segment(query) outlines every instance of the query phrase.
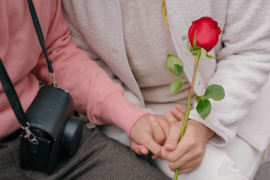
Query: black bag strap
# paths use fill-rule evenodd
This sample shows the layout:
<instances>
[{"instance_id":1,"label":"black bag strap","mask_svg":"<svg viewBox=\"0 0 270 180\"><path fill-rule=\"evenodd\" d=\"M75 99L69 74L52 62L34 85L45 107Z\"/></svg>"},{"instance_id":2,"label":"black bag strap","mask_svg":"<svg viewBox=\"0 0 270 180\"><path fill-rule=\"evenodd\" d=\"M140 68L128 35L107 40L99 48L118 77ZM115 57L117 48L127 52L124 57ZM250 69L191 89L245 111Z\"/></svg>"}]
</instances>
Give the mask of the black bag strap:
<instances>
[{"instance_id":1,"label":"black bag strap","mask_svg":"<svg viewBox=\"0 0 270 180\"><path fill-rule=\"evenodd\" d=\"M11 81L9 77L2 61L0 57L0 78L3 88L4 92L5 92L11 106L18 120L22 126L23 127L28 127L27 120L24 112L20 102L19 98Z\"/></svg>"},{"instance_id":2,"label":"black bag strap","mask_svg":"<svg viewBox=\"0 0 270 180\"><path fill-rule=\"evenodd\" d=\"M19 98L13 85L9 77L2 61L0 57L0 80L2 84L3 89L6 94L6 95L13 110L17 119L21 125L21 128L25 130L26 131L26 135L25 138L28 138L29 141L34 142L37 144L39 144L39 143L36 139L35 135L30 131L30 125L27 121L27 119L20 102Z\"/></svg>"},{"instance_id":3,"label":"black bag strap","mask_svg":"<svg viewBox=\"0 0 270 180\"><path fill-rule=\"evenodd\" d=\"M2 84L4 92L6 93L7 97L12 108L22 128L26 131L26 135L25 137L29 139L29 140L38 144L38 142L36 139L34 134L29 130L30 126L30 125L27 121L27 119L20 102L19 98L13 85L10 79L2 61L0 57L0 80ZM57 85L56 84L54 72L52 65L52 63L48 56L43 35L35 9L34 5L32 1L33 0L27 0L28 2L30 12L33 22L35 29L37 35L42 49L48 66L48 70L53 79L53 83L55 87Z\"/></svg>"},{"instance_id":4,"label":"black bag strap","mask_svg":"<svg viewBox=\"0 0 270 180\"><path fill-rule=\"evenodd\" d=\"M56 86L56 84L54 72L53 68L52 63L48 56L42 31L35 9L34 5L32 0L27 0L28 2L30 12L35 29L36 33L40 43L42 49L48 66L48 70L53 79L53 85Z\"/></svg>"}]
</instances>

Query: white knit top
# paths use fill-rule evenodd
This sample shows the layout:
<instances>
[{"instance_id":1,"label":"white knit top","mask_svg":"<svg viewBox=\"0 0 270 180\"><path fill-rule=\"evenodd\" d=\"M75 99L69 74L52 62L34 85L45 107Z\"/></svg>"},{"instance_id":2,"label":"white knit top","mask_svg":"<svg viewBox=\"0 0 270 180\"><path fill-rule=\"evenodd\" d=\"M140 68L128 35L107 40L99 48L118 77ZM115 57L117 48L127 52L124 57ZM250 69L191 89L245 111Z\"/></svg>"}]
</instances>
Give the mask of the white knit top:
<instances>
[{"instance_id":1,"label":"white knit top","mask_svg":"<svg viewBox=\"0 0 270 180\"><path fill-rule=\"evenodd\" d=\"M176 54L171 37L162 20L161 13L161 0L120 0L124 33L125 46L128 58L131 68L140 88L145 101L157 103L176 102L181 104L186 103L187 95L186 91L190 86L189 82L186 80L183 88L179 93L172 95L170 94L169 89L170 84L178 78L168 70L166 64L167 54L171 54L176 55Z\"/></svg>"}]
</instances>

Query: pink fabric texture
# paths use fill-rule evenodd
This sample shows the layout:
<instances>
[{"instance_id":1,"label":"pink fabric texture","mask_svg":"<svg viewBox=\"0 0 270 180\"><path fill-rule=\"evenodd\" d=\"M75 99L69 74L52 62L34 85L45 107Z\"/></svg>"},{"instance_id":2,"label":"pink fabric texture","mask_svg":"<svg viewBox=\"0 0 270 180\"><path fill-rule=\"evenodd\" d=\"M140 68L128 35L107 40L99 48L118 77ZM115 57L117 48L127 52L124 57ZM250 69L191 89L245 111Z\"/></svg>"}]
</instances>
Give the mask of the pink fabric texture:
<instances>
[{"instance_id":1,"label":"pink fabric texture","mask_svg":"<svg viewBox=\"0 0 270 180\"><path fill-rule=\"evenodd\" d=\"M95 124L114 124L129 133L136 121L146 113L142 111L123 97L124 92L120 85L114 84L104 71L93 61L89 57L86 53L76 47L78 46L71 39L69 27L62 15L61 8L61 0L33 0L39 18L50 59L52 60L58 86L68 90L74 99L75 108L78 112L86 114L91 122ZM0 30L0 55L18 94L25 111L33 100L39 89L38 79L48 85L52 83L43 54L36 35L28 7L27 1L15 1L5 0L0 2L0 19L1 23ZM20 126L11 108L1 85L0 86L0 140L20 128Z\"/></svg>"}]
</instances>

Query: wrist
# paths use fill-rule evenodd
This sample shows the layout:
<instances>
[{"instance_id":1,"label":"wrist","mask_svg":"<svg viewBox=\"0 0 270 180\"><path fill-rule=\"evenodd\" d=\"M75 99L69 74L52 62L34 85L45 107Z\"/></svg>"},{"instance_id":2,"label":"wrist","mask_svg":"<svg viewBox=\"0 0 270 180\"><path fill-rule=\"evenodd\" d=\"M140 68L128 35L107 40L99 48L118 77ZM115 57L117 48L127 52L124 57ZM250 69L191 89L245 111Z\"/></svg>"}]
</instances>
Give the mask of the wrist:
<instances>
[{"instance_id":1,"label":"wrist","mask_svg":"<svg viewBox=\"0 0 270 180\"><path fill-rule=\"evenodd\" d=\"M141 119L143 122L143 119L149 119L151 115L150 113L145 112L140 116L139 116L130 129L129 134L128 132L129 137L131 137L133 133L134 136L134 133L132 132L136 132L135 127L139 124L141 123Z\"/></svg>"},{"instance_id":2,"label":"wrist","mask_svg":"<svg viewBox=\"0 0 270 180\"><path fill-rule=\"evenodd\" d=\"M208 136L207 134L207 140L208 140L216 133L207 127L205 126L204 126L207 130L208 134L207 132Z\"/></svg>"},{"instance_id":3,"label":"wrist","mask_svg":"<svg viewBox=\"0 0 270 180\"><path fill-rule=\"evenodd\" d=\"M207 142L215 133L215 132L211 130L211 129L207 127L203 124L197 121L191 119L188 121L192 121L190 122L197 124L204 133L203 134L205 135Z\"/></svg>"}]
</instances>

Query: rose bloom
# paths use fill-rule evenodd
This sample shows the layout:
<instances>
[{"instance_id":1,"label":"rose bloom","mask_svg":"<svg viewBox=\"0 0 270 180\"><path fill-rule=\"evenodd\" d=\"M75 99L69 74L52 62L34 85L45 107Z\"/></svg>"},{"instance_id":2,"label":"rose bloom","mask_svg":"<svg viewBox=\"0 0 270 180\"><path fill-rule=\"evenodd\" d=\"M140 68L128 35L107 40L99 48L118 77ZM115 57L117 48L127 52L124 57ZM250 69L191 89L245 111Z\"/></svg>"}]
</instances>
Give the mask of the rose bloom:
<instances>
[{"instance_id":1,"label":"rose bloom","mask_svg":"<svg viewBox=\"0 0 270 180\"><path fill-rule=\"evenodd\" d=\"M197 46L198 46L205 49L208 52L212 50L214 46L218 43L219 39L219 34L221 33L221 29L218 27L218 23L215 21L210 17L203 17L193 22L192 21L192 25L190 28L188 32L188 37L192 47L193 47L193 41L195 33L196 31L196 38Z\"/></svg>"}]
</instances>

